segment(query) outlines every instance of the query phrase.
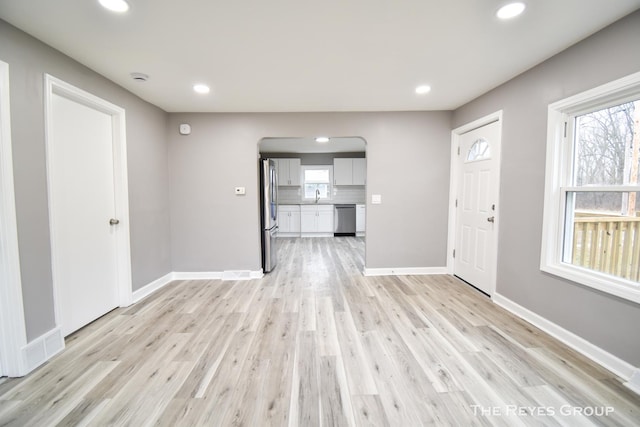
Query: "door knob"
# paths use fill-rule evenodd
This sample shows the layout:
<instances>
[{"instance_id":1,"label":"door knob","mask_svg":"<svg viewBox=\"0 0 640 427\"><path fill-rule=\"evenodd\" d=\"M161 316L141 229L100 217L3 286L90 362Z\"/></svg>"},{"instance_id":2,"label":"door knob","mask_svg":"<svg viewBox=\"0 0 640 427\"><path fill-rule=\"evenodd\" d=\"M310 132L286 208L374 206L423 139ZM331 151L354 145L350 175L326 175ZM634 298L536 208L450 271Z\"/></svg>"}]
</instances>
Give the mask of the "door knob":
<instances>
[{"instance_id":1,"label":"door knob","mask_svg":"<svg viewBox=\"0 0 640 427\"><path fill-rule=\"evenodd\" d=\"M489 217L487 219L488 222L493 223L495 222L495 217L493 216Z\"/></svg>"},{"instance_id":2,"label":"door knob","mask_svg":"<svg viewBox=\"0 0 640 427\"><path fill-rule=\"evenodd\" d=\"M112 218L111 220L110 218L109 224L111 225L115 225L119 224L119 220L117 219Z\"/></svg>"}]
</instances>

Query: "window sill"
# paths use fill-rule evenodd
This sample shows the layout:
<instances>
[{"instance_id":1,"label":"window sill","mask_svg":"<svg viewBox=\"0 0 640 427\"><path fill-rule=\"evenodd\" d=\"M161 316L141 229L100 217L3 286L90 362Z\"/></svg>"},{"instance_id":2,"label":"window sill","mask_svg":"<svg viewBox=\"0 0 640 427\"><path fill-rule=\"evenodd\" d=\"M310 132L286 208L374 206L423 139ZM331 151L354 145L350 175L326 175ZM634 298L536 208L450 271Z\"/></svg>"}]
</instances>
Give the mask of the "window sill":
<instances>
[{"instance_id":1,"label":"window sill","mask_svg":"<svg viewBox=\"0 0 640 427\"><path fill-rule=\"evenodd\" d=\"M640 285L634 282L624 279L589 270L563 263L556 263L541 266L541 271L572 281L579 285L588 287L635 303L640 305Z\"/></svg>"}]
</instances>

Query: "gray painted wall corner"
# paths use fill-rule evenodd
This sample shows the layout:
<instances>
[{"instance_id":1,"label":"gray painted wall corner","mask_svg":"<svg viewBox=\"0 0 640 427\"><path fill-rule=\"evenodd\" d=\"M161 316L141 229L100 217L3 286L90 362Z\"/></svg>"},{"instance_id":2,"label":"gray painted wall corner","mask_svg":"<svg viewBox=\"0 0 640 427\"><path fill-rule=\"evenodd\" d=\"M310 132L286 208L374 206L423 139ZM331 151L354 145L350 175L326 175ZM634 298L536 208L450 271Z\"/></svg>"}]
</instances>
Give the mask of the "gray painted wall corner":
<instances>
[{"instance_id":1,"label":"gray painted wall corner","mask_svg":"<svg viewBox=\"0 0 640 427\"><path fill-rule=\"evenodd\" d=\"M502 170L500 196L500 227L497 284L497 292L635 366L640 366L640 341L628 339L636 334L636 326L640 321L640 306L583 286L541 272L539 268L541 247L547 128L547 108L550 103L616 79L640 70L640 56L632 54L640 44L640 11L634 13L453 112L455 128L499 109L503 110Z\"/></svg>"},{"instance_id":2,"label":"gray painted wall corner","mask_svg":"<svg viewBox=\"0 0 640 427\"><path fill-rule=\"evenodd\" d=\"M367 142L367 199L372 194L383 194L383 205L367 205L366 267L440 267L446 264L446 237L451 112L407 112L403 113L308 113L234 114L228 113L170 114L168 129L170 150L172 255L175 271L220 271L230 269L260 269L260 241L258 199L258 142L265 137L299 137L319 135L360 136ZM177 131L179 123L189 123L193 128L190 136L180 136ZM240 198L233 194L233 186L245 186L248 194Z\"/></svg>"},{"instance_id":3,"label":"gray painted wall corner","mask_svg":"<svg viewBox=\"0 0 640 427\"><path fill-rule=\"evenodd\" d=\"M129 180L133 290L170 272L168 197L166 190L168 185L167 148L164 127L166 113L135 96L75 61L5 22L0 20L0 59L9 64L10 74L12 139L14 162L14 177L23 296L27 337L29 342L48 332L55 326L46 174L44 104L44 74L48 73L125 109L127 117L128 174Z\"/></svg>"}]
</instances>

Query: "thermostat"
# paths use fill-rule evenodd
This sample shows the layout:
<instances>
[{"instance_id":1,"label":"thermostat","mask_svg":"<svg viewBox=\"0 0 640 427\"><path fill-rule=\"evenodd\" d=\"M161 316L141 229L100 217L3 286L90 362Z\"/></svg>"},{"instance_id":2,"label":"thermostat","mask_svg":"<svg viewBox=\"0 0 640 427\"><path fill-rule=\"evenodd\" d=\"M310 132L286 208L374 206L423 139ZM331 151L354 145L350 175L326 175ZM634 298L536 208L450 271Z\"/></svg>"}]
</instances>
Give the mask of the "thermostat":
<instances>
[{"instance_id":1,"label":"thermostat","mask_svg":"<svg viewBox=\"0 0 640 427\"><path fill-rule=\"evenodd\" d=\"M179 133L182 135L189 135L191 132L191 126L188 124L180 124L179 127Z\"/></svg>"}]
</instances>

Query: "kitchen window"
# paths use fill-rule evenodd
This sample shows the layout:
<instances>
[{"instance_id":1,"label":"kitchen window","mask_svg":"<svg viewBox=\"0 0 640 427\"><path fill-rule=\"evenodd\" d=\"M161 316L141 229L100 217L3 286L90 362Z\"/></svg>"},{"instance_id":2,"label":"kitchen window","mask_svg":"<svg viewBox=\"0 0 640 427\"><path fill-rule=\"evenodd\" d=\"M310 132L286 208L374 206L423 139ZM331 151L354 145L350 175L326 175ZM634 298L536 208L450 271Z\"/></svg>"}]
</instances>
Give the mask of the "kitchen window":
<instances>
[{"instance_id":1,"label":"kitchen window","mask_svg":"<svg viewBox=\"0 0 640 427\"><path fill-rule=\"evenodd\" d=\"M640 302L640 72L630 76L555 103L549 106L545 195L541 263L542 270L587 286L633 301Z\"/></svg>"},{"instance_id":2,"label":"kitchen window","mask_svg":"<svg viewBox=\"0 0 640 427\"><path fill-rule=\"evenodd\" d=\"M333 167L332 165L312 166L303 165L301 168L303 177L303 196L304 200L310 200L317 201L323 199L331 199Z\"/></svg>"}]
</instances>

